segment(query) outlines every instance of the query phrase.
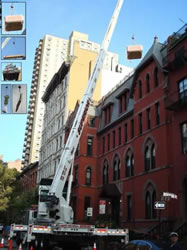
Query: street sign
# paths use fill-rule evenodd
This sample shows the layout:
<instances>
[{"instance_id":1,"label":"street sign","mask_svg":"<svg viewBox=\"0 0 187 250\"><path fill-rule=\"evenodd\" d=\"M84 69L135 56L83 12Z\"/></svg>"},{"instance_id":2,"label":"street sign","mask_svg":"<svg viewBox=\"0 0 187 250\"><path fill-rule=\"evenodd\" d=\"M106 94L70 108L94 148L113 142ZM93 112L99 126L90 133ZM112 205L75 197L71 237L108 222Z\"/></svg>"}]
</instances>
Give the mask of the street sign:
<instances>
[{"instance_id":1,"label":"street sign","mask_svg":"<svg viewBox=\"0 0 187 250\"><path fill-rule=\"evenodd\" d=\"M93 215L93 208L92 207L88 207L87 210L87 216L90 217Z\"/></svg>"},{"instance_id":2,"label":"street sign","mask_svg":"<svg viewBox=\"0 0 187 250\"><path fill-rule=\"evenodd\" d=\"M173 199L177 199L178 198L176 194L167 192L163 192L162 196L165 197L169 197Z\"/></svg>"},{"instance_id":3,"label":"street sign","mask_svg":"<svg viewBox=\"0 0 187 250\"><path fill-rule=\"evenodd\" d=\"M106 200L100 200L99 209L99 214L105 214L106 206Z\"/></svg>"},{"instance_id":4,"label":"street sign","mask_svg":"<svg viewBox=\"0 0 187 250\"><path fill-rule=\"evenodd\" d=\"M166 205L167 204L163 201L156 201L154 204L154 209L165 209Z\"/></svg>"}]
</instances>

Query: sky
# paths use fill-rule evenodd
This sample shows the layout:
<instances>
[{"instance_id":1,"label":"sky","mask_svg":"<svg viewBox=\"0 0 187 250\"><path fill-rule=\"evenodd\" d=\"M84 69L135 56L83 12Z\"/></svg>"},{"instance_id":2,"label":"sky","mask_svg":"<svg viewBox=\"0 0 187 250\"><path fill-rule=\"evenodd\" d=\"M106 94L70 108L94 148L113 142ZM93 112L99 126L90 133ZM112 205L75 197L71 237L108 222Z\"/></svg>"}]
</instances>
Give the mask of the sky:
<instances>
[{"instance_id":1,"label":"sky","mask_svg":"<svg viewBox=\"0 0 187 250\"><path fill-rule=\"evenodd\" d=\"M90 40L101 44L106 30L116 4L118 0L26 0L26 29L27 33L26 40L26 51L27 59L22 62L23 78L23 83L28 85L28 96L30 90L35 50L38 45L39 40L46 34L48 34L68 39L73 30L89 34L89 40ZM144 49L144 56L152 44L156 34L160 42L164 42L168 36L180 29L183 25L183 21L187 23L187 0L124 0L124 1L115 31L109 49L111 51L119 54L119 62L130 67L136 67L140 60L130 61L126 60L126 47L131 44L133 34L135 37L135 43L143 45ZM12 161L19 158L21 159L22 155L26 122L26 115L0 115L0 155L3 155L5 161Z\"/></svg>"}]
</instances>

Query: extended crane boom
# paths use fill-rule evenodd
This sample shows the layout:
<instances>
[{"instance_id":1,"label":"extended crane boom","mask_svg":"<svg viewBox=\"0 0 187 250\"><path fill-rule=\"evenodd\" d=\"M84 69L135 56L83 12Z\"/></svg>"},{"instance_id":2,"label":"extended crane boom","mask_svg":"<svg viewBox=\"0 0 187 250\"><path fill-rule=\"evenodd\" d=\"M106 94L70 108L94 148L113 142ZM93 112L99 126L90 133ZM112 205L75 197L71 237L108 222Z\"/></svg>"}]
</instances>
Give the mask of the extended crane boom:
<instances>
[{"instance_id":1,"label":"extended crane boom","mask_svg":"<svg viewBox=\"0 0 187 250\"><path fill-rule=\"evenodd\" d=\"M49 209L50 210L59 212L59 216L56 217L56 221L62 223L72 223L73 219L73 212L69 204L69 198L70 194L67 194L68 199L62 198L62 193L66 182L69 175L69 183L73 182L72 181L72 172L71 168L73 163L74 157L75 152L77 148L83 128L85 119L97 81L102 68L103 62L113 34L118 18L123 2L123 0L118 0L117 4L110 22L107 30L99 53L92 73L88 82L87 88L84 95L81 100L80 105L75 118L68 138L65 147L64 151L63 151L52 183L49 189L48 197L51 202ZM68 192L70 192L70 188L68 188Z\"/></svg>"}]
</instances>

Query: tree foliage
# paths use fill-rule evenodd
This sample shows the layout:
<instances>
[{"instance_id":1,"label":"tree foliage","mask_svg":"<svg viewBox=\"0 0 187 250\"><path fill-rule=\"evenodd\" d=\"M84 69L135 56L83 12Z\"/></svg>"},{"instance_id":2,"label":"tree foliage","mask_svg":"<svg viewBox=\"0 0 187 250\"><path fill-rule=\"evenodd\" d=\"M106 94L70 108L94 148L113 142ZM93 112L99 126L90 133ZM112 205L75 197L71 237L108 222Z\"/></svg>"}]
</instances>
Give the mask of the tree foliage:
<instances>
[{"instance_id":1,"label":"tree foliage","mask_svg":"<svg viewBox=\"0 0 187 250\"><path fill-rule=\"evenodd\" d=\"M1 161L0 164L0 212L3 212L7 210L9 205L9 200L10 202L11 195L13 191L13 183L15 182L18 175L18 171L15 169L9 169L6 164Z\"/></svg>"},{"instance_id":2,"label":"tree foliage","mask_svg":"<svg viewBox=\"0 0 187 250\"><path fill-rule=\"evenodd\" d=\"M23 216L23 213L28 209L34 204L36 204L37 200L37 190L35 189L28 190L24 190L21 179L19 177L20 173L15 169L8 169L7 164L0 161L0 222L8 224L13 223L20 222Z\"/></svg>"}]
</instances>

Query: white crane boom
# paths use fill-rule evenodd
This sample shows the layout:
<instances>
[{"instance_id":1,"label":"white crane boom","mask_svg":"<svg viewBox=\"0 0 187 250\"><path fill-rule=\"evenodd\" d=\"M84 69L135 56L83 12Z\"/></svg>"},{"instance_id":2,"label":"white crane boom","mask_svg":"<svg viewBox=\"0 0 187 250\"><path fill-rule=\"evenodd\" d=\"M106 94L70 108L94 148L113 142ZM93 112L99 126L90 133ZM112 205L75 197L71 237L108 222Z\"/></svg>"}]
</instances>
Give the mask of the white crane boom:
<instances>
[{"instance_id":1,"label":"white crane boom","mask_svg":"<svg viewBox=\"0 0 187 250\"><path fill-rule=\"evenodd\" d=\"M123 0L118 0L117 4L112 17L106 33L99 53L92 73L88 82L87 88L85 93L82 99L78 110L72 127L65 146L65 149L62 154L58 165L57 170L50 189L49 194L57 196L60 189L60 195L61 195L71 167L72 160L74 159L74 155L79 142L80 138L83 128L84 122L89 106L99 75L101 71L104 59L112 37L117 21L123 2Z\"/></svg>"}]
</instances>

